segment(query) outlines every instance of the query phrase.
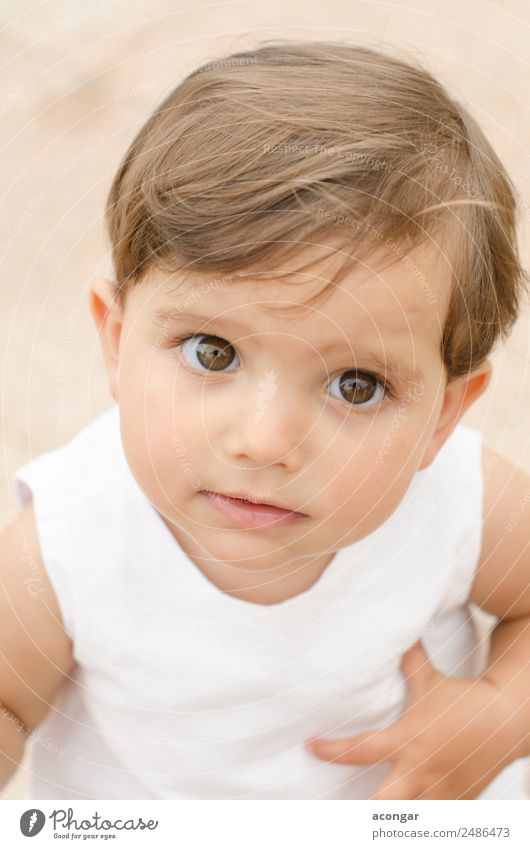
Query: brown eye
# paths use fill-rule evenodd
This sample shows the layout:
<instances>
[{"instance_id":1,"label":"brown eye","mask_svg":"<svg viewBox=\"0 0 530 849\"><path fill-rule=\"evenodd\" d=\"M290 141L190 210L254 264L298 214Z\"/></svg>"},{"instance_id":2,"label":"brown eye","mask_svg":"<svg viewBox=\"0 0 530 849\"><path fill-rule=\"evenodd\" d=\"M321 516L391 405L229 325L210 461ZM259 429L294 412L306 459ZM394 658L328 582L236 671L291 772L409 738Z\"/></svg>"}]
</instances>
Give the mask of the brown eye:
<instances>
[{"instance_id":1,"label":"brown eye","mask_svg":"<svg viewBox=\"0 0 530 849\"><path fill-rule=\"evenodd\" d=\"M331 388L336 384L342 400L345 400L353 406L361 406L372 407L379 403L382 398L385 394L385 386L380 379L370 373L351 370L340 375L331 382Z\"/></svg>"},{"instance_id":2,"label":"brown eye","mask_svg":"<svg viewBox=\"0 0 530 849\"><path fill-rule=\"evenodd\" d=\"M184 358L189 365L200 370L198 364L208 371L220 372L228 369L237 357L233 347L225 340L217 336L204 334L198 334L183 341L182 346Z\"/></svg>"}]
</instances>

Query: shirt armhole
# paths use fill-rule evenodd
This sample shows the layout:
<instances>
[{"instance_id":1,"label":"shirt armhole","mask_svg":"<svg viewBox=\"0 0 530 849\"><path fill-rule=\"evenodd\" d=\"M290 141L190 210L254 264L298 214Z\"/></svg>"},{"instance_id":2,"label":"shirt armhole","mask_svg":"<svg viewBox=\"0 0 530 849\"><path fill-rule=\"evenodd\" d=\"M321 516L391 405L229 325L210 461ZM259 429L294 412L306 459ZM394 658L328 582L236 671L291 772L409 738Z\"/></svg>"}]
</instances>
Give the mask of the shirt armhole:
<instances>
[{"instance_id":1,"label":"shirt armhole","mask_svg":"<svg viewBox=\"0 0 530 849\"><path fill-rule=\"evenodd\" d=\"M484 487L482 468L483 433L459 424L458 445L450 471L455 477L452 487L455 507L455 537L454 560L447 589L438 612L444 612L468 603L474 578L479 565L483 532L483 509Z\"/></svg>"}]
</instances>

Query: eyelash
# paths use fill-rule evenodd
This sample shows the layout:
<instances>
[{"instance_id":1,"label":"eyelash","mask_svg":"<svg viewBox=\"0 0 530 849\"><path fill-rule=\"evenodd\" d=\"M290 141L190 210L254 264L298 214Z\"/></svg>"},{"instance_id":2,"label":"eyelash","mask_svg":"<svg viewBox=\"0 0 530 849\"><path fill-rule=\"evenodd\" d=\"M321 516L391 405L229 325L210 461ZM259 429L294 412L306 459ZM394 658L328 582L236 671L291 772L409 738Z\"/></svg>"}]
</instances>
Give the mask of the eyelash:
<instances>
[{"instance_id":1,"label":"eyelash","mask_svg":"<svg viewBox=\"0 0 530 849\"><path fill-rule=\"evenodd\" d=\"M383 397L392 400L396 398L396 393L391 383L375 372L364 370L350 369L361 375L367 375L375 378L380 386L383 388L384 393ZM211 329L208 333L194 333L179 337L171 340L171 347L180 347L187 341L193 338L204 336L217 336L220 338L225 338ZM217 372L220 374L230 372ZM207 374L206 370L203 374Z\"/></svg>"}]
</instances>

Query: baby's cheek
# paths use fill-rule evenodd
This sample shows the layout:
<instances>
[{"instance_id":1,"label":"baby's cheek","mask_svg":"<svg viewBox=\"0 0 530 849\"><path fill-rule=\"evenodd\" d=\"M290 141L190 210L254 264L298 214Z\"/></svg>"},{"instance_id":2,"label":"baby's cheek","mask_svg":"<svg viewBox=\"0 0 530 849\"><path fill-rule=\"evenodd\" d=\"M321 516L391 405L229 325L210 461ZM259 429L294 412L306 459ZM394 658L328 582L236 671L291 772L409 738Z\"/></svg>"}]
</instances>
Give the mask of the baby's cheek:
<instances>
[{"instance_id":1,"label":"baby's cheek","mask_svg":"<svg viewBox=\"0 0 530 849\"><path fill-rule=\"evenodd\" d=\"M353 514L357 521L363 513L369 511L372 505L377 499L378 487L372 476L370 464L363 460L356 460L349 458L339 467L337 463L328 476L327 492L329 503L333 503L336 516L348 521ZM340 468L339 474L336 469Z\"/></svg>"},{"instance_id":2,"label":"baby's cheek","mask_svg":"<svg viewBox=\"0 0 530 849\"><path fill-rule=\"evenodd\" d=\"M359 538L373 531L395 510L402 498L411 480L407 465L402 463L402 456L394 453L385 456L383 462L377 462L378 454L366 451L350 458L344 463L340 473L329 486L333 493L333 499L336 509L335 516L337 523L346 528L355 524L356 530L355 538Z\"/></svg>"}]
</instances>

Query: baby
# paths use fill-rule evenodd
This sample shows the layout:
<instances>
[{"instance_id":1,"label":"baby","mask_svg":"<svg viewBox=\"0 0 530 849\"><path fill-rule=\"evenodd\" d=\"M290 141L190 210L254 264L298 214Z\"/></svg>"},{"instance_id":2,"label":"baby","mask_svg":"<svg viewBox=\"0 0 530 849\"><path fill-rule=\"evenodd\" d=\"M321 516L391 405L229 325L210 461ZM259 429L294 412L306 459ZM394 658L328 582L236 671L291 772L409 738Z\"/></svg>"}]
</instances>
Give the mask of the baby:
<instances>
[{"instance_id":1,"label":"baby","mask_svg":"<svg viewBox=\"0 0 530 849\"><path fill-rule=\"evenodd\" d=\"M513 518L529 488L529 478L482 444L481 435L458 421L491 380L490 352L512 327L526 286L515 238L516 190L475 120L420 66L370 49L344 43L272 42L198 68L175 88L138 133L113 180L107 210L115 279L93 281L89 296L115 404L64 446L27 462L14 476L22 510L0 536L0 784L4 785L21 759L26 741L32 750L30 798L277 799L432 799L525 798L524 759L530 754L526 636L530 612L528 532ZM486 668L478 668L472 603L497 618Z\"/></svg>"}]
</instances>

